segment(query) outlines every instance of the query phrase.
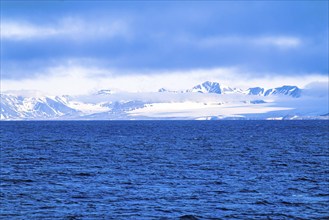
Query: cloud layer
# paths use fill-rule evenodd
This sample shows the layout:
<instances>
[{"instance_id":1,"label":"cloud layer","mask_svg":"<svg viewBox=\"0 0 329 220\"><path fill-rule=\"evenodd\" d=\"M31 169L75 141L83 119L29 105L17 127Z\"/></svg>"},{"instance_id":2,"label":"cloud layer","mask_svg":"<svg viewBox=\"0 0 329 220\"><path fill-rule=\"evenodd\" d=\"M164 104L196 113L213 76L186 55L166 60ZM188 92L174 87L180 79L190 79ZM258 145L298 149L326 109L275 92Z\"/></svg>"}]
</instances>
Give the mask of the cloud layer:
<instances>
[{"instance_id":1,"label":"cloud layer","mask_svg":"<svg viewBox=\"0 0 329 220\"><path fill-rule=\"evenodd\" d=\"M328 71L328 2L324 1L280 2L170 2L100 2L96 4L89 2L7 2L1 2L1 67L2 89L42 88L42 81L51 84L50 88L57 87L67 91L71 90L75 93L82 88L89 90L97 86L107 87L104 82L108 82L109 86L131 84L129 88L149 90L168 85L174 88L190 86L203 80L213 80L241 83L246 79L250 85L263 80L266 84L271 81L274 86L279 80L288 80L291 84L304 85L303 79L309 82L327 77ZM187 82L181 85L173 80L177 74L177 79Z\"/></svg>"},{"instance_id":2,"label":"cloud layer","mask_svg":"<svg viewBox=\"0 0 329 220\"><path fill-rule=\"evenodd\" d=\"M121 37L125 38L129 37L129 29L127 24L123 21L116 20L112 21L103 22L88 22L83 20L83 19L71 17L64 17L52 24L44 25L46 24L41 25L22 21L7 21L5 20L1 22L1 38L6 41L14 41L35 40L49 38L65 38L68 40L76 41L77 40L82 41L99 39L100 38L104 38Z\"/></svg>"}]
</instances>

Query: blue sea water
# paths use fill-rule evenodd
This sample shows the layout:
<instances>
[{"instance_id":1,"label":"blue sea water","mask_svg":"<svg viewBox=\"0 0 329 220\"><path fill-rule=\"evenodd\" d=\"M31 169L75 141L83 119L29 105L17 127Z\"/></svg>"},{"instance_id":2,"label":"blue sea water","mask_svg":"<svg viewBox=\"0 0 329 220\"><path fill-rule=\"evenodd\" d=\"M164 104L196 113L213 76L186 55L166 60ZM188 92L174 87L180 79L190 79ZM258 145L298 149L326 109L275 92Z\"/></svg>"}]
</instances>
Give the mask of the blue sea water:
<instances>
[{"instance_id":1,"label":"blue sea water","mask_svg":"<svg viewBox=\"0 0 329 220\"><path fill-rule=\"evenodd\" d=\"M23 122L1 122L1 144L0 219L7 219L329 219L329 121L57 121Z\"/></svg>"}]
</instances>

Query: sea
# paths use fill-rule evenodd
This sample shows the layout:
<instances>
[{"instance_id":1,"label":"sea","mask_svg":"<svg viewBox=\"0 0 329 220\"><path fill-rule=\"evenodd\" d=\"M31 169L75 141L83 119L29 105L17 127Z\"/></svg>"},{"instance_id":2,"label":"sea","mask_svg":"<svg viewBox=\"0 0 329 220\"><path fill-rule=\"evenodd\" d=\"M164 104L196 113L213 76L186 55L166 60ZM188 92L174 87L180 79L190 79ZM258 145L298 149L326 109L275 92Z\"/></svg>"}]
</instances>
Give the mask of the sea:
<instances>
[{"instance_id":1,"label":"sea","mask_svg":"<svg viewBox=\"0 0 329 220\"><path fill-rule=\"evenodd\" d=\"M1 121L0 192L0 219L7 219L163 219L304 219L329 219L329 121L7 121Z\"/></svg>"}]
</instances>

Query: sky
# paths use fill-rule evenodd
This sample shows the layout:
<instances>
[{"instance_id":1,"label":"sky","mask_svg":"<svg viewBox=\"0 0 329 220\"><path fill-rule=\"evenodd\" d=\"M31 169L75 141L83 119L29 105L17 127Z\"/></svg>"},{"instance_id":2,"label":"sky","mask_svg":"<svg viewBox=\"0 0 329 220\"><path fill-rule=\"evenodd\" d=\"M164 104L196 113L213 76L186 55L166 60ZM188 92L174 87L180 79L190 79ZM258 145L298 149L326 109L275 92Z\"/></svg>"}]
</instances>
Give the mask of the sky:
<instances>
[{"instance_id":1,"label":"sky","mask_svg":"<svg viewBox=\"0 0 329 220\"><path fill-rule=\"evenodd\" d=\"M14 90L37 90L54 94L82 94L101 89L108 89L130 91L155 91L162 87L174 90L190 88L196 84L209 80L237 87L263 86L268 88L289 84L305 87L312 82L328 82L328 51L329 1L150 1L1 1L1 91Z\"/></svg>"}]
</instances>

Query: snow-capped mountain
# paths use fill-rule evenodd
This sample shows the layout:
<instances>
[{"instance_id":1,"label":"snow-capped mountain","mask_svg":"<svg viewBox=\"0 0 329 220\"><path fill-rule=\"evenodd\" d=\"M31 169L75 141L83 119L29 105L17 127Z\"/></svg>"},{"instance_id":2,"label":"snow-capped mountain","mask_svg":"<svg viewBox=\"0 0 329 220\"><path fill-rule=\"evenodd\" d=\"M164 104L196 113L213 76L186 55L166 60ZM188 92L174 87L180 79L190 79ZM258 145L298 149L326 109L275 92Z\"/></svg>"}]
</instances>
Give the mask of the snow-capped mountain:
<instances>
[{"instance_id":1,"label":"snow-capped mountain","mask_svg":"<svg viewBox=\"0 0 329 220\"><path fill-rule=\"evenodd\" d=\"M57 96L55 97L27 97L11 95L1 94L1 107L0 111L1 119L47 119L58 118L62 116L67 116L74 115L78 113L78 111L74 109L67 106L65 99Z\"/></svg>"},{"instance_id":2,"label":"snow-capped mountain","mask_svg":"<svg viewBox=\"0 0 329 220\"><path fill-rule=\"evenodd\" d=\"M109 89L104 89L97 91L96 94L99 95L110 95L115 93L115 92Z\"/></svg>"},{"instance_id":3,"label":"snow-capped mountain","mask_svg":"<svg viewBox=\"0 0 329 220\"><path fill-rule=\"evenodd\" d=\"M186 92L190 92L207 93L211 93L222 94L222 90L219 83L215 82L214 82L207 81L203 83L195 86L191 89L186 91Z\"/></svg>"},{"instance_id":4,"label":"snow-capped mountain","mask_svg":"<svg viewBox=\"0 0 329 220\"><path fill-rule=\"evenodd\" d=\"M68 96L44 96L40 95L32 96L26 96L1 93L0 106L0 112L1 120L63 120L68 119L83 120L150 119L243 119L247 118L264 119L300 119L305 118L310 119L329 118L328 113L327 97L309 97L303 98L303 90L295 86L284 86L265 90L263 87L254 87L244 90L227 86L223 86L216 82L207 81L189 89L178 91L171 91L163 88L154 93L126 93L122 94L118 93L114 93L110 90L101 90L90 95L76 97Z\"/></svg>"},{"instance_id":5,"label":"snow-capped mountain","mask_svg":"<svg viewBox=\"0 0 329 220\"><path fill-rule=\"evenodd\" d=\"M299 98L301 96L302 90L300 89L296 86L292 86L284 85L286 86L279 87L272 89L267 90L264 94L264 96L275 95L281 94L283 95L287 95L295 98Z\"/></svg>"},{"instance_id":6,"label":"snow-capped mountain","mask_svg":"<svg viewBox=\"0 0 329 220\"><path fill-rule=\"evenodd\" d=\"M280 95L285 95L290 96L296 98L300 97L302 93L302 89L301 89L296 86L285 85L281 87L273 88L266 90L265 89L265 88L260 87L256 87L248 88L247 90L243 90L238 88L232 88L228 86L222 85L217 82L214 82L206 81L201 84L199 84L190 89L188 89L184 91L174 91L168 90L164 88L159 89L158 92L163 92L186 93L200 93L207 94L205 93L224 94L244 94L261 96Z\"/></svg>"},{"instance_id":7,"label":"snow-capped mountain","mask_svg":"<svg viewBox=\"0 0 329 220\"><path fill-rule=\"evenodd\" d=\"M257 95L259 96L264 95L264 88L258 87L252 87L254 88L250 88L246 90L246 94L251 95Z\"/></svg>"},{"instance_id":8,"label":"snow-capped mountain","mask_svg":"<svg viewBox=\"0 0 329 220\"><path fill-rule=\"evenodd\" d=\"M159 90L158 88L158 92L163 92L176 93L182 93L185 91L177 91L169 90L164 88L160 88Z\"/></svg>"},{"instance_id":9,"label":"snow-capped mountain","mask_svg":"<svg viewBox=\"0 0 329 220\"><path fill-rule=\"evenodd\" d=\"M157 91L160 92L166 92L169 91L164 88L161 88Z\"/></svg>"},{"instance_id":10,"label":"snow-capped mountain","mask_svg":"<svg viewBox=\"0 0 329 220\"><path fill-rule=\"evenodd\" d=\"M302 89L301 89L296 86L295 86L283 85L285 86L274 88L273 88L266 90L263 88L259 87L255 87L247 89L244 93L250 95L266 96L275 95L283 95L290 96L295 98L299 98L300 97L302 93Z\"/></svg>"}]
</instances>

